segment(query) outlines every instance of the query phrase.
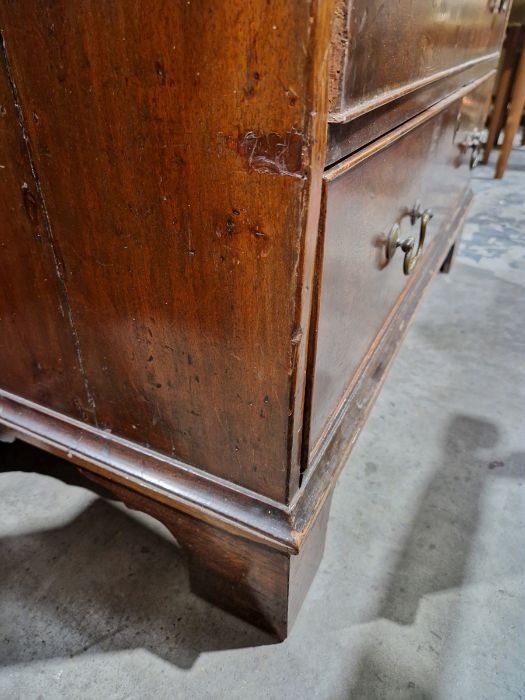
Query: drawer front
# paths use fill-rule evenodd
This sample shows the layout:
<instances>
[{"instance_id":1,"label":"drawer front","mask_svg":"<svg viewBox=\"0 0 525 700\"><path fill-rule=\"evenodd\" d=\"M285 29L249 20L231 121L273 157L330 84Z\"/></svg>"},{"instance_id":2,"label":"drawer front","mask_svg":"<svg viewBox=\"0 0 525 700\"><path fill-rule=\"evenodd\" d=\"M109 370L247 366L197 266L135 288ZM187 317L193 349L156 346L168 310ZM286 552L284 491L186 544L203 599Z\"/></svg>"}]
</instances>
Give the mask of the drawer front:
<instances>
[{"instance_id":1,"label":"drawer front","mask_svg":"<svg viewBox=\"0 0 525 700\"><path fill-rule=\"evenodd\" d=\"M328 166L342 160L366 145L421 113L431 105L436 103L446 95L450 95L460 88L474 82L484 75L491 74L495 77L499 59L495 57L489 61L474 65L458 74L454 74L445 79L432 83L424 88L410 93L395 102L395 110L390 103L345 123L330 123L328 130L327 156L326 165ZM476 102L474 116L479 122L478 127L482 129L494 78L487 82L486 100L487 104L483 103L481 111ZM476 101L485 100L485 95L478 95Z\"/></svg>"},{"instance_id":2,"label":"drawer front","mask_svg":"<svg viewBox=\"0 0 525 700\"><path fill-rule=\"evenodd\" d=\"M331 63L330 107L332 121L345 121L457 71L463 70L499 50L506 22L507 4L494 0L398 0L392 3L381 0L342 0L334 26Z\"/></svg>"},{"instance_id":3,"label":"drawer front","mask_svg":"<svg viewBox=\"0 0 525 700\"><path fill-rule=\"evenodd\" d=\"M327 173L325 180L325 207L326 213L320 262L320 280L318 318L310 412L309 443L313 449L331 421L354 378L360 375L359 367L386 323L400 296L425 264L425 257L447 230L469 186L470 152L456 137L465 132L461 124L472 124L474 104L484 103L474 92L457 99L449 99L370 148ZM404 254L399 248L391 260L387 259L387 242L394 225L398 224L400 240L412 236L418 240L422 219L412 224L409 212L416 202L432 209L433 217L429 224L425 246L419 262L410 276L404 274ZM476 87L476 93L485 94L490 87L491 79Z\"/></svg>"},{"instance_id":4,"label":"drawer front","mask_svg":"<svg viewBox=\"0 0 525 700\"><path fill-rule=\"evenodd\" d=\"M466 153L470 154L470 161L471 168L476 167L481 159L488 132L485 128L486 118L488 112L494 85L494 77L490 77L477 88L463 98L455 132L454 141L456 145Z\"/></svg>"}]
</instances>

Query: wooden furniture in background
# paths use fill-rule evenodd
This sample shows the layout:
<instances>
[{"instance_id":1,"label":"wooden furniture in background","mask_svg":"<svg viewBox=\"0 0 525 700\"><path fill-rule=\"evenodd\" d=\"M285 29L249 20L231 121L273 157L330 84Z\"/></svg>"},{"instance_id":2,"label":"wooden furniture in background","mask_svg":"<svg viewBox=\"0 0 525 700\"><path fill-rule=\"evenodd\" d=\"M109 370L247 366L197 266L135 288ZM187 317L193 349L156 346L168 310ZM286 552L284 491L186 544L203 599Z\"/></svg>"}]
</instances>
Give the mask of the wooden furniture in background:
<instances>
[{"instance_id":1,"label":"wooden furniture in background","mask_svg":"<svg viewBox=\"0 0 525 700\"><path fill-rule=\"evenodd\" d=\"M469 174L479 146L474 137L482 128L506 21L504 3L491 0L398 0L315 0L311 2L215 0L185 2L108 0L102 13L96 0L28 0L21 2L0 3L2 42L0 97L0 259L0 422L6 432L69 460L106 491L163 521L188 554L193 585L203 596L284 638L321 559L332 490L424 291L437 271L448 269L470 197Z\"/></svg>"},{"instance_id":2,"label":"wooden furniture in background","mask_svg":"<svg viewBox=\"0 0 525 700\"><path fill-rule=\"evenodd\" d=\"M488 163L491 153L498 141L500 133L504 130L504 137L495 172L495 178L501 179L504 175L513 146L522 118L525 107L525 0L514 0L510 16L493 107L490 119L489 129L482 162ZM525 144L525 130L522 140Z\"/></svg>"}]
</instances>

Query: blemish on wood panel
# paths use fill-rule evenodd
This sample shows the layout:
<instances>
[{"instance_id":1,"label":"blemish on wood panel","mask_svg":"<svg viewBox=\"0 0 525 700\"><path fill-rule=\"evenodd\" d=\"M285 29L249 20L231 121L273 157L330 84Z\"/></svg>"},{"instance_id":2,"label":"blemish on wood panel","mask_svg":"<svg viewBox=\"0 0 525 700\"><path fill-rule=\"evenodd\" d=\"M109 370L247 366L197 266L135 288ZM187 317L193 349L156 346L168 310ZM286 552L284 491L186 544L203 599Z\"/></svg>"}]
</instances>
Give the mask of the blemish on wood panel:
<instances>
[{"instance_id":1,"label":"blemish on wood panel","mask_svg":"<svg viewBox=\"0 0 525 700\"><path fill-rule=\"evenodd\" d=\"M55 268L56 276L61 293L58 302L59 311L67 319L71 334L79 370L84 386L88 409L81 405L81 415L91 414L95 424L98 425L94 398L88 380L78 334L75 325L65 280L64 265L54 238L51 224L37 171L22 109L3 34L0 31L0 54L3 61L7 79L10 87L20 132L25 148L25 152L31 171L38 198L31 194L37 208L34 208L29 200L31 215L38 216L39 203L40 203L44 228ZM30 191L26 182L21 187L24 206L28 214L27 205L28 201L26 195Z\"/></svg>"},{"instance_id":2,"label":"blemish on wood panel","mask_svg":"<svg viewBox=\"0 0 525 700\"><path fill-rule=\"evenodd\" d=\"M257 238L266 238L267 234L263 231L260 229L258 225L257 225L249 227L250 233L251 233Z\"/></svg>"},{"instance_id":3,"label":"blemish on wood panel","mask_svg":"<svg viewBox=\"0 0 525 700\"><path fill-rule=\"evenodd\" d=\"M166 77L165 70L163 64L159 61L155 61L155 71L157 75L158 79L160 85L165 85L166 83Z\"/></svg>"},{"instance_id":4,"label":"blemish on wood panel","mask_svg":"<svg viewBox=\"0 0 525 700\"><path fill-rule=\"evenodd\" d=\"M291 341L292 345L297 345L301 342L303 335L303 331L301 326L297 324L294 328L292 335Z\"/></svg>"},{"instance_id":5,"label":"blemish on wood panel","mask_svg":"<svg viewBox=\"0 0 525 700\"><path fill-rule=\"evenodd\" d=\"M252 39L247 49L246 72L246 84L244 90L246 97L253 97L255 94L256 83L260 80L260 75L259 71L253 69L256 61L256 54L255 39Z\"/></svg>"},{"instance_id":6,"label":"blemish on wood panel","mask_svg":"<svg viewBox=\"0 0 525 700\"><path fill-rule=\"evenodd\" d=\"M234 220L230 217L228 217L226 221L226 229L227 235L231 236L234 234L235 230L235 224Z\"/></svg>"},{"instance_id":7,"label":"blemish on wood panel","mask_svg":"<svg viewBox=\"0 0 525 700\"><path fill-rule=\"evenodd\" d=\"M24 209L29 220L33 224L38 224L38 205L37 201L35 197L30 190L26 182L24 182L21 187L22 193L22 197ZM40 238L40 234L37 234L37 238Z\"/></svg>"},{"instance_id":8,"label":"blemish on wood panel","mask_svg":"<svg viewBox=\"0 0 525 700\"><path fill-rule=\"evenodd\" d=\"M239 154L243 157L248 168L258 172L292 177L301 179L305 177L304 151L306 143L303 134L297 130L293 129L283 134L279 134L274 132L264 133L249 131L241 135L237 140L236 147Z\"/></svg>"},{"instance_id":9,"label":"blemish on wood panel","mask_svg":"<svg viewBox=\"0 0 525 700\"><path fill-rule=\"evenodd\" d=\"M291 347L289 367L289 376L292 376L295 371L297 365L299 354L299 350L301 342L303 338L303 330L301 326L297 324L293 329L291 339Z\"/></svg>"},{"instance_id":10,"label":"blemish on wood panel","mask_svg":"<svg viewBox=\"0 0 525 700\"><path fill-rule=\"evenodd\" d=\"M289 87L285 89L285 93L288 99L289 104L291 107L295 106L296 102L297 102L298 96L294 89L290 87Z\"/></svg>"},{"instance_id":11,"label":"blemish on wood panel","mask_svg":"<svg viewBox=\"0 0 525 700\"><path fill-rule=\"evenodd\" d=\"M216 226L214 232L216 237L220 239L224 237L227 238L232 238L237 235L245 233L248 233L252 235L257 239L267 239L268 235L261 227L258 223L254 224L244 221L245 217L244 216L239 219L240 215L240 211L237 209L233 209L232 214L227 216L224 225L222 223Z\"/></svg>"}]
</instances>

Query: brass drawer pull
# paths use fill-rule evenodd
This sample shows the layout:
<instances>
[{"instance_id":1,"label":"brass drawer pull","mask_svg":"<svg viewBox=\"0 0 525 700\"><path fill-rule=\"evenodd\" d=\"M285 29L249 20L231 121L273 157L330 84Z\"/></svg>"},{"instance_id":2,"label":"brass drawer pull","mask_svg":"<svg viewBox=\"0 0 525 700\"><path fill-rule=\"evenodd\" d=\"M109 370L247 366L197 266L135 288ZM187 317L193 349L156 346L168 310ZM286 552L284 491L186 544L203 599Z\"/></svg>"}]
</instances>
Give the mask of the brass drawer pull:
<instances>
[{"instance_id":1,"label":"brass drawer pull","mask_svg":"<svg viewBox=\"0 0 525 700\"><path fill-rule=\"evenodd\" d=\"M433 212L429 209L422 211L418 203L410 213L410 219L413 226L420 219L420 230L418 243L416 248L416 243L414 237L409 237L400 241L400 227L397 223L392 227L387 244L387 256L388 260L392 259L399 247L405 254L403 268L404 274L408 276L413 272L421 256L424 247L428 225L433 216Z\"/></svg>"},{"instance_id":2,"label":"brass drawer pull","mask_svg":"<svg viewBox=\"0 0 525 700\"><path fill-rule=\"evenodd\" d=\"M483 150L488 138L488 130L475 128L473 130L467 133L463 142L459 144L460 148L465 152L470 149L471 150L470 167L471 169L475 169L479 164Z\"/></svg>"}]
</instances>

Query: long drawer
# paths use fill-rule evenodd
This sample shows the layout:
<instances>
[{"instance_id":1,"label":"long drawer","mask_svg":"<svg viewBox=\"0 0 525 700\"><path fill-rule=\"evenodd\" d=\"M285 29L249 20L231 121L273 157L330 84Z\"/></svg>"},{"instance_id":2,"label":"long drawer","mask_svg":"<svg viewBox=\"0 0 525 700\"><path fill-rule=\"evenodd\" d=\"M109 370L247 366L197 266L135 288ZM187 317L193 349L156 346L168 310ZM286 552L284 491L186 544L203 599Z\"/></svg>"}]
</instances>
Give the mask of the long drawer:
<instances>
[{"instance_id":1,"label":"long drawer","mask_svg":"<svg viewBox=\"0 0 525 700\"><path fill-rule=\"evenodd\" d=\"M481 76L493 72L495 77L499 60L497 56L480 64L476 64L465 70L459 76L455 74L408 94L392 103L388 103L370 112L365 113L345 123L330 123L328 130L327 156L326 165L334 164L421 113L427 108L440 101L444 95L453 94L458 88L458 82L462 88L478 80ZM488 108L488 103L485 108L476 114L480 125L484 122ZM487 91L487 99L491 92Z\"/></svg>"},{"instance_id":2,"label":"long drawer","mask_svg":"<svg viewBox=\"0 0 525 700\"><path fill-rule=\"evenodd\" d=\"M310 407L309 444L314 449L340 407L348 389L360 372L360 367L368 352L388 323L388 318L405 289L424 267L426 255L450 227L450 223L469 189L469 169L474 160L476 141L486 100L492 85L492 78L488 78L474 87L444 101L326 173L324 182L325 216L319 259L318 318L312 352L314 357L312 392L308 402ZM399 242L412 238L414 242L413 251L404 252L399 246L391 259L387 253L396 236ZM427 231L423 248L416 259L420 233L425 226Z\"/></svg>"},{"instance_id":3,"label":"long drawer","mask_svg":"<svg viewBox=\"0 0 525 700\"><path fill-rule=\"evenodd\" d=\"M330 108L332 121L346 121L438 80L448 78L455 73L461 81L460 72L486 60L499 49L503 37L508 3L497 0L397 0L393 2L381 0L339 0L334 24L331 63ZM442 98L450 91L450 85L443 85ZM481 75L485 70L480 65Z\"/></svg>"}]
</instances>

